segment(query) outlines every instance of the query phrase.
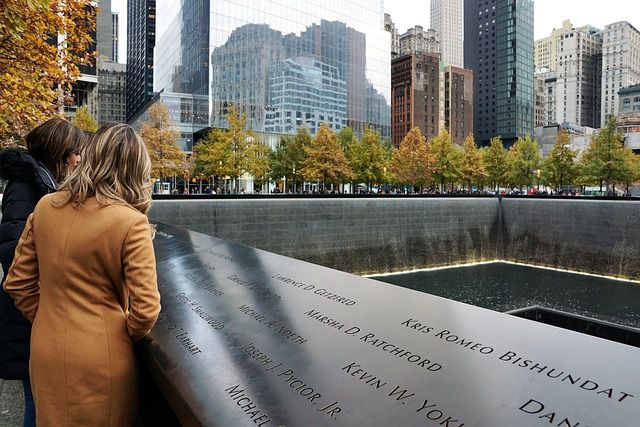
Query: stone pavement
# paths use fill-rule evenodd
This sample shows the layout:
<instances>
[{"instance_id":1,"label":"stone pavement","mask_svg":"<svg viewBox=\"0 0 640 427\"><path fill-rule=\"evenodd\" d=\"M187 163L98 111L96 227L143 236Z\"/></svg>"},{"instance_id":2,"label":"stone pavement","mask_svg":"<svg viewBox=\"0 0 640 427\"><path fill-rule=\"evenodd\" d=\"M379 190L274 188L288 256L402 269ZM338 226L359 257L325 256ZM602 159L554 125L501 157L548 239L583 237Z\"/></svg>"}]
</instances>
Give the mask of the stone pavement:
<instances>
[{"instance_id":1,"label":"stone pavement","mask_svg":"<svg viewBox=\"0 0 640 427\"><path fill-rule=\"evenodd\" d=\"M22 427L23 403L23 389L21 381L6 381L0 379L0 427Z\"/></svg>"}]
</instances>

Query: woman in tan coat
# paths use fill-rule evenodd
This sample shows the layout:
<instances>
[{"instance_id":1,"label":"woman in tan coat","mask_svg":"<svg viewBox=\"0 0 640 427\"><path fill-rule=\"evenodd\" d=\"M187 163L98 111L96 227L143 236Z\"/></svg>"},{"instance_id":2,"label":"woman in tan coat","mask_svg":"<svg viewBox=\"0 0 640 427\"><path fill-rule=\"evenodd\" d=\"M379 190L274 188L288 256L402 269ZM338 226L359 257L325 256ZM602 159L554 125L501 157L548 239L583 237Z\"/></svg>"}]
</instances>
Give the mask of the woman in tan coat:
<instances>
[{"instance_id":1,"label":"woman in tan coat","mask_svg":"<svg viewBox=\"0 0 640 427\"><path fill-rule=\"evenodd\" d=\"M150 159L143 143L129 125L110 124L102 127L91 139L82 154L83 162L60 186L60 191L42 198L27 222L3 288L14 298L18 308L33 325L31 343L30 373L36 408L38 426L68 427L73 426L131 426L135 416L137 387L133 342L145 336L155 323L160 310L151 229L146 216L150 203Z\"/></svg>"}]
</instances>

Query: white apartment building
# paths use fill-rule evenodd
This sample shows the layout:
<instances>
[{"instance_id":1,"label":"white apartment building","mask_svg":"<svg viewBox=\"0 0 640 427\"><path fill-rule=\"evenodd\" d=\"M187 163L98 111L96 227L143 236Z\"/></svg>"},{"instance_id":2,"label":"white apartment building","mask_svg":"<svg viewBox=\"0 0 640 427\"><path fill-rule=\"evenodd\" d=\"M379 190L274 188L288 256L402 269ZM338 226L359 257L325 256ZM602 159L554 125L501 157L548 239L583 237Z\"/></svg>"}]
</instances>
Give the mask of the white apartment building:
<instances>
[{"instance_id":1,"label":"white apartment building","mask_svg":"<svg viewBox=\"0 0 640 427\"><path fill-rule=\"evenodd\" d=\"M435 30L438 35L440 42L441 59L444 64L456 66L462 68L464 63L463 40L463 0L431 0L430 11L430 20L431 28Z\"/></svg>"},{"instance_id":2,"label":"white apartment building","mask_svg":"<svg viewBox=\"0 0 640 427\"><path fill-rule=\"evenodd\" d=\"M601 90L602 32L592 27L584 27L561 34L557 42L556 86L556 123L567 123L594 128L599 128L601 124L600 117Z\"/></svg>"},{"instance_id":3,"label":"white apartment building","mask_svg":"<svg viewBox=\"0 0 640 427\"><path fill-rule=\"evenodd\" d=\"M400 48L400 44L399 40L400 36L398 31L396 27L389 14L385 13L384 16L384 29L390 33L391 37L391 55L392 59L393 59L399 56Z\"/></svg>"},{"instance_id":4,"label":"white apartment building","mask_svg":"<svg viewBox=\"0 0 640 427\"><path fill-rule=\"evenodd\" d=\"M620 21L606 26L603 35L602 68L602 81L601 122L604 126L607 116L617 116L619 112L619 104L618 91L623 88L640 83L640 32L626 21Z\"/></svg>"},{"instance_id":5,"label":"white apartment building","mask_svg":"<svg viewBox=\"0 0 640 427\"><path fill-rule=\"evenodd\" d=\"M573 27L569 19L562 22L562 27L553 30L550 36L534 41L534 64L537 69L545 68L551 71L555 71L557 64L557 46L560 36L565 33L573 30Z\"/></svg>"},{"instance_id":6,"label":"white apartment building","mask_svg":"<svg viewBox=\"0 0 640 427\"><path fill-rule=\"evenodd\" d=\"M544 79L545 97L544 125L567 124L596 128L600 127L602 54L602 31L589 25L573 29L569 20L564 20L561 28L554 30L550 36L536 41L534 51L537 74Z\"/></svg>"}]
</instances>

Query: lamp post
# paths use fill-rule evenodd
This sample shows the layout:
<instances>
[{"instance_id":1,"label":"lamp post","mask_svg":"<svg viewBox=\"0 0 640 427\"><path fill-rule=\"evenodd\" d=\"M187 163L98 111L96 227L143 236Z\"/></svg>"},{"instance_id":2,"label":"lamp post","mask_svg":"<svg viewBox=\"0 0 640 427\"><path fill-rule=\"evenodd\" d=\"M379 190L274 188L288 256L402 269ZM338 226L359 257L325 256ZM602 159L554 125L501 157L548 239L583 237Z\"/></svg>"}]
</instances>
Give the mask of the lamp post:
<instances>
[{"instance_id":1,"label":"lamp post","mask_svg":"<svg viewBox=\"0 0 640 427\"><path fill-rule=\"evenodd\" d=\"M296 169L294 165L292 170L293 180L293 194L296 194L296 178L295 180L296 174Z\"/></svg>"},{"instance_id":2,"label":"lamp post","mask_svg":"<svg viewBox=\"0 0 640 427\"><path fill-rule=\"evenodd\" d=\"M222 160L220 160L219 163L219 177L222 178ZM225 192L226 182L224 182L221 186L221 193L223 193ZM212 184L213 186L213 183Z\"/></svg>"},{"instance_id":3,"label":"lamp post","mask_svg":"<svg viewBox=\"0 0 640 427\"><path fill-rule=\"evenodd\" d=\"M383 182L384 180L383 186L384 192L386 195L387 191L387 182L386 184L387 178L387 170L386 166L383 166Z\"/></svg>"}]
</instances>

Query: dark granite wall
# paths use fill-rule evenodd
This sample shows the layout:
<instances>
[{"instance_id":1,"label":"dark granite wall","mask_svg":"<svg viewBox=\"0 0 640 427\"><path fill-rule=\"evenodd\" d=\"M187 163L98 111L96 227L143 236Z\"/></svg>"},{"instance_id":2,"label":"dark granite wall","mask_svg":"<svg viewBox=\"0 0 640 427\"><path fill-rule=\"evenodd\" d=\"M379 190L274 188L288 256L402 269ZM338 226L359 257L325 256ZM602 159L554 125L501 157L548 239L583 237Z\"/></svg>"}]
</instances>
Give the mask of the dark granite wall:
<instances>
[{"instance_id":1,"label":"dark granite wall","mask_svg":"<svg viewBox=\"0 0 640 427\"><path fill-rule=\"evenodd\" d=\"M496 198L456 198L436 199L418 198L396 199L352 199L328 198L324 199L299 199L171 200L155 201L150 214L152 220L209 234L217 237L353 273L371 273L397 271L459 263L489 260L500 258L498 234L500 230L499 203Z\"/></svg>"},{"instance_id":2,"label":"dark granite wall","mask_svg":"<svg viewBox=\"0 0 640 427\"><path fill-rule=\"evenodd\" d=\"M569 199L558 200L538 199L514 199L506 198L501 201L503 220L503 236L505 259L513 261L635 279L640 279L640 202L628 201Z\"/></svg>"},{"instance_id":3,"label":"dark granite wall","mask_svg":"<svg viewBox=\"0 0 640 427\"><path fill-rule=\"evenodd\" d=\"M150 214L153 220L201 232L232 241L353 273L378 273L488 260L502 259L581 271L640 279L640 202L626 201L508 198L404 198L326 199L156 200Z\"/></svg>"}]
</instances>

